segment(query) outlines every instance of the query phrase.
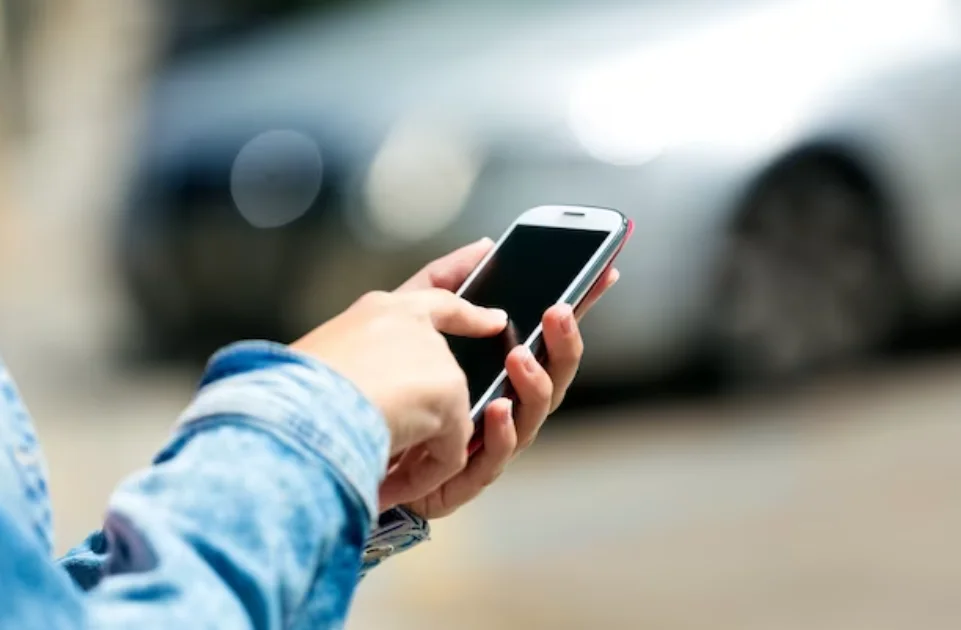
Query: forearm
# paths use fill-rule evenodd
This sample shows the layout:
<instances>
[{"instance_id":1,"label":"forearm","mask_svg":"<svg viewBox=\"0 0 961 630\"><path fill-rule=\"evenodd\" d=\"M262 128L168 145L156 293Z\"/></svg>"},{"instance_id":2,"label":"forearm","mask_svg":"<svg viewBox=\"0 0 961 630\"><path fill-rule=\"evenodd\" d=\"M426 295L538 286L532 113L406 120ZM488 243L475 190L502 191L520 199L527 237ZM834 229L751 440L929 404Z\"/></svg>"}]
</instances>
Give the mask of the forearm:
<instances>
[{"instance_id":1,"label":"forearm","mask_svg":"<svg viewBox=\"0 0 961 630\"><path fill-rule=\"evenodd\" d=\"M365 545L362 564L357 576L359 578L388 558L405 551L428 539L430 530L427 521L401 508L395 508L380 516L378 525L370 532ZM98 530L68 553L60 563L83 590L90 590L99 584L104 574L108 550L105 532ZM298 620L310 623L317 614L323 614L324 597L315 597L312 593ZM208 380L215 380L223 366L215 366L212 374L208 374Z\"/></svg>"},{"instance_id":2,"label":"forearm","mask_svg":"<svg viewBox=\"0 0 961 630\"><path fill-rule=\"evenodd\" d=\"M175 437L151 468L123 482L112 498L99 549L81 549L64 560L73 574L87 566L89 585L99 582L86 598L85 612L95 627L218 627L281 628L310 608L310 618L327 626L340 626L356 583L362 550L376 512L376 490L387 461L388 436L380 416L350 385L324 368L274 346L248 346L222 354L212 362L199 395L184 416Z\"/></svg>"},{"instance_id":3,"label":"forearm","mask_svg":"<svg viewBox=\"0 0 961 630\"><path fill-rule=\"evenodd\" d=\"M316 581L329 591L327 616L332 625L342 621L354 587L361 551L370 520L328 463L319 461L256 430L226 424L192 438L174 458L127 482L114 496L105 528L111 556L104 568L107 576L91 594L91 616L95 626L142 627L144 618L163 628L183 626L188 619L197 624L198 616L219 627L281 628L297 613ZM226 464L215 456L228 448L244 465Z\"/></svg>"}]
</instances>

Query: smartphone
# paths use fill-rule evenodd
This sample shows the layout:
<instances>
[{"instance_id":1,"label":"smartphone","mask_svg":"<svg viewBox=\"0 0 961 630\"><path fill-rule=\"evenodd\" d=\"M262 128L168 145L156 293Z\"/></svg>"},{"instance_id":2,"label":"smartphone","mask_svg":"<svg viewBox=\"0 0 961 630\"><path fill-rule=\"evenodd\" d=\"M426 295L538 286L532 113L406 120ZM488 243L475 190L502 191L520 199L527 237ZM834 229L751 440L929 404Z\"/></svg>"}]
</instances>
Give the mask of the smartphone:
<instances>
[{"instance_id":1,"label":"smartphone","mask_svg":"<svg viewBox=\"0 0 961 630\"><path fill-rule=\"evenodd\" d=\"M611 264L629 237L633 223L617 210L589 207L552 205L533 208L517 218L459 289L458 295L477 305L506 310L510 322L503 333L496 337L479 339L451 336L447 338L452 351L467 377L473 421L480 426L486 406L495 399L512 395L505 365L506 356L516 345L525 344L542 361L546 358L542 342L542 319L545 312L555 303L568 303L577 308Z\"/></svg>"}]
</instances>

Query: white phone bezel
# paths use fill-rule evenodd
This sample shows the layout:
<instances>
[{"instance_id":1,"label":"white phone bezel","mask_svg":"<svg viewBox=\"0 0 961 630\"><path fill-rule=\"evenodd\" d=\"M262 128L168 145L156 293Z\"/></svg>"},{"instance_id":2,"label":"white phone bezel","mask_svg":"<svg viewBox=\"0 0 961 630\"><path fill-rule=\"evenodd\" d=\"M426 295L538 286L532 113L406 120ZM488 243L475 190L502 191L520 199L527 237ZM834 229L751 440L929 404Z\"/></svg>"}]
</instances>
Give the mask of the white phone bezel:
<instances>
[{"instance_id":1,"label":"white phone bezel","mask_svg":"<svg viewBox=\"0 0 961 630\"><path fill-rule=\"evenodd\" d=\"M518 226L525 225L544 227L602 231L607 232L607 236L574 280L567 288L556 303L568 303L576 307L606 268L611 259L618 251L611 244L625 232L627 222L624 216L616 210L582 206L546 205L533 208L520 215L507 229L456 292L459 297L463 294ZM477 419L494 393L504 386L507 377L506 368L502 370L471 410L471 418ZM543 325L539 323L535 330L522 342L529 348L542 334Z\"/></svg>"}]
</instances>

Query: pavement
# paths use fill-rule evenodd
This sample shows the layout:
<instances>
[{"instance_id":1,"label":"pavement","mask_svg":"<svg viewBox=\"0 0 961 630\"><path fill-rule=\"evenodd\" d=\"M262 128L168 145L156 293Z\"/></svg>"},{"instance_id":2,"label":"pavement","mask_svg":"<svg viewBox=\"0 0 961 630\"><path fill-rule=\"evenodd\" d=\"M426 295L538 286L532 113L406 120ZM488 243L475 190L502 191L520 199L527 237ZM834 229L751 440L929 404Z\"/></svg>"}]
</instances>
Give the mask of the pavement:
<instances>
[{"instance_id":1,"label":"pavement","mask_svg":"<svg viewBox=\"0 0 961 630\"><path fill-rule=\"evenodd\" d=\"M788 398L772 400L722 400L636 401L602 412L583 409L562 418L492 489L460 513L436 524L432 542L377 569L361 586L350 628L526 628L711 628L825 629L955 628L961 618L961 459L956 455L961 441L961 356L886 367L874 373L816 383ZM64 381L65 374L44 367L56 357L42 356L26 361L14 365L48 451L61 550L97 525L111 488L127 473L145 465L191 392L192 376L176 372L95 371Z\"/></svg>"},{"instance_id":2,"label":"pavement","mask_svg":"<svg viewBox=\"0 0 961 630\"><path fill-rule=\"evenodd\" d=\"M436 534L440 542L397 562L362 588L357 620L370 619L370 627L393 627L399 615L410 627L433 628L817 628L821 629L954 628L961 618L961 549L956 536L961 520L958 456L961 361L949 359L919 366L896 366L875 374L816 384L791 398L759 402L683 403L664 407L639 403L598 415L586 410L540 444L489 494Z\"/></svg>"}]
</instances>

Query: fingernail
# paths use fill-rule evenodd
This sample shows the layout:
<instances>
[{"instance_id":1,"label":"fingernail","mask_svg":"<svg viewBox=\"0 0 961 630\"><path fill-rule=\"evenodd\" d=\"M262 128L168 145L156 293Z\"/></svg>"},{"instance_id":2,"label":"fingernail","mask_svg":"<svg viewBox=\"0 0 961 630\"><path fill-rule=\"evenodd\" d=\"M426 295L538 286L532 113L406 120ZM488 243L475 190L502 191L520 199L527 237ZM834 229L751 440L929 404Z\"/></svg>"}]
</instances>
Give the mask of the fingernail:
<instances>
[{"instance_id":1,"label":"fingernail","mask_svg":"<svg viewBox=\"0 0 961 630\"><path fill-rule=\"evenodd\" d=\"M506 415L504 419L505 424L509 424L513 422L513 413L514 401L508 397L506 405Z\"/></svg>"},{"instance_id":2,"label":"fingernail","mask_svg":"<svg viewBox=\"0 0 961 630\"><path fill-rule=\"evenodd\" d=\"M485 236L477 241L478 246L479 245L483 244L485 246L489 247L494 245L494 241L490 238Z\"/></svg>"},{"instance_id":3,"label":"fingernail","mask_svg":"<svg viewBox=\"0 0 961 630\"><path fill-rule=\"evenodd\" d=\"M496 317L499 323L506 326L508 321L508 316L507 312L502 309L498 309L489 309Z\"/></svg>"},{"instance_id":4,"label":"fingernail","mask_svg":"<svg viewBox=\"0 0 961 630\"><path fill-rule=\"evenodd\" d=\"M524 363L525 370L529 373L533 374L537 369L537 362L532 352L527 348L525 348L524 353L525 354Z\"/></svg>"}]
</instances>

